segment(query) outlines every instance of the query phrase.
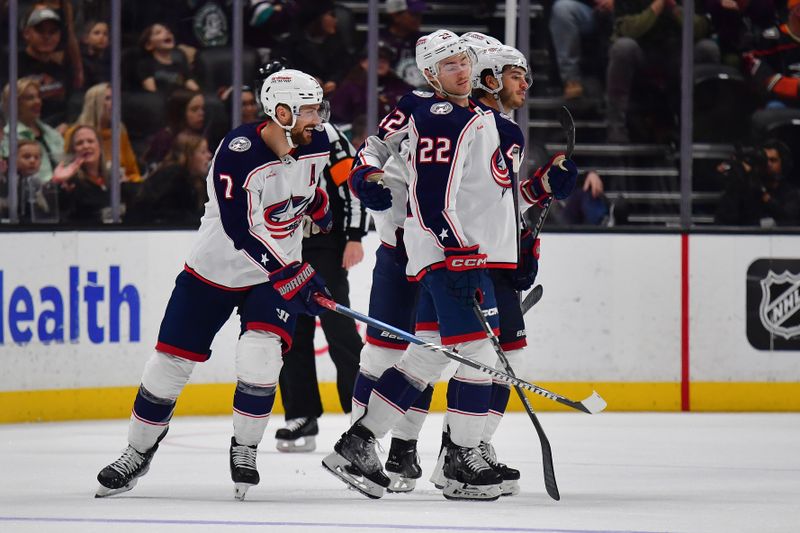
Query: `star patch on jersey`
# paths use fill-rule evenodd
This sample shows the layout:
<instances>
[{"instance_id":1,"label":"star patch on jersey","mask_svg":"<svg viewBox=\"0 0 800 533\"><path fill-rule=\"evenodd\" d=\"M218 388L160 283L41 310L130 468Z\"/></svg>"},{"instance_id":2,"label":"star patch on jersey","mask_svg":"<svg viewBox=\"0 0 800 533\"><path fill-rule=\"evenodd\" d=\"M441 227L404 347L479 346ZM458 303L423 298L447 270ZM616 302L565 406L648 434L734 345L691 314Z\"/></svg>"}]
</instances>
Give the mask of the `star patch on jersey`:
<instances>
[{"instance_id":1,"label":"star patch on jersey","mask_svg":"<svg viewBox=\"0 0 800 533\"><path fill-rule=\"evenodd\" d=\"M433 92L418 90L414 90L413 93L415 95L424 98L429 98L434 96Z\"/></svg>"},{"instance_id":2,"label":"star patch on jersey","mask_svg":"<svg viewBox=\"0 0 800 533\"><path fill-rule=\"evenodd\" d=\"M439 115L445 115L451 112L453 108L452 104L448 102L437 102L431 106L430 111L432 114Z\"/></svg>"},{"instance_id":3,"label":"star patch on jersey","mask_svg":"<svg viewBox=\"0 0 800 533\"><path fill-rule=\"evenodd\" d=\"M230 141L228 148L233 151L240 152L244 152L251 148L251 141L247 138L243 136L238 137Z\"/></svg>"}]
</instances>

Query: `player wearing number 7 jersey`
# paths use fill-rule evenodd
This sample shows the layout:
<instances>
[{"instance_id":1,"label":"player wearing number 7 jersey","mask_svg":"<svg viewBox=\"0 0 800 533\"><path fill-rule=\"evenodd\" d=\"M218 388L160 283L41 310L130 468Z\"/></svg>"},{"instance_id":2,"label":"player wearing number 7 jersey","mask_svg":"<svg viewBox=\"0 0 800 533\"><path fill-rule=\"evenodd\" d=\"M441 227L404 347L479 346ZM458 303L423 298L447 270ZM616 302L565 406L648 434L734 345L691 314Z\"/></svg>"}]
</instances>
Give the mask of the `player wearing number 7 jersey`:
<instances>
[{"instance_id":1,"label":"player wearing number 7 jersey","mask_svg":"<svg viewBox=\"0 0 800 533\"><path fill-rule=\"evenodd\" d=\"M321 88L314 78L297 70L282 70L266 78L259 98L269 119L261 124L242 125L229 133L217 149L207 179L208 200L196 241L178 278L163 318L154 352L146 364L129 423L128 446L121 457L100 471L97 498L130 490L148 470L154 454L167 431L177 399L197 363L209 360L213 338L236 308L242 326L236 350L237 383L233 400L233 433L230 450L230 467L236 498L243 499L248 488L260 482L256 464L256 449L264 433L273 405L283 354L290 347L297 314L319 315L324 310L312 299L315 292L328 293L323 281L309 264L302 262L302 218L308 215L325 232L333 224L326 193L317 184L330 155L330 140L320 125L328 117Z\"/></svg>"}]
</instances>

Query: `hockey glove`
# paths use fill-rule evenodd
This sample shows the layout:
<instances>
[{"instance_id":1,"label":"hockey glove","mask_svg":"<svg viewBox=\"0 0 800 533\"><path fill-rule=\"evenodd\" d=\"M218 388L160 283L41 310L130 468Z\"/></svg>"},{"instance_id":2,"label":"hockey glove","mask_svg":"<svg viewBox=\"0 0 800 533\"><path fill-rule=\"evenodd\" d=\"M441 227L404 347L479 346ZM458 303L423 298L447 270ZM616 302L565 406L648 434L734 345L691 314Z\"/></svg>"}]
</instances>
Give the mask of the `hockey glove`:
<instances>
[{"instance_id":1,"label":"hockey glove","mask_svg":"<svg viewBox=\"0 0 800 533\"><path fill-rule=\"evenodd\" d=\"M348 183L351 191L361 202L366 207L375 211L382 211L390 208L392 203L391 191L380 183L383 172L381 169L368 165L362 165L352 169L348 179Z\"/></svg>"},{"instance_id":2,"label":"hockey glove","mask_svg":"<svg viewBox=\"0 0 800 533\"><path fill-rule=\"evenodd\" d=\"M333 225L333 219L328 197L327 193L322 189L317 186L315 195L308 207L307 212L311 219L320 229L324 233L329 233Z\"/></svg>"},{"instance_id":3,"label":"hockey glove","mask_svg":"<svg viewBox=\"0 0 800 533\"><path fill-rule=\"evenodd\" d=\"M522 184L523 192L531 202L541 204L542 200L551 195L560 200L567 198L573 190L576 184L578 172L577 167L573 161L565 158L563 154L557 154L545 165L537 169L533 177Z\"/></svg>"},{"instance_id":4,"label":"hockey glove","mask_svg":"<svg viewBox=\"0 0 800 533\"><path fill-rule=\"evenodd\" d=\"M538 267L540 240L533 238L533 233L529 230L525 230L521 236L520 241L520 256L518 265L513 275L513 286L518 291L523 291L528 289L534 284L538 271Z\"/></svg>"},{"instance_id":5,"label":"hockey glove","mask_svg":"<svg viewBox=\"0 0 800 533\"><path fill-rule=\"evenodd\" d=\"M487 255L478 253L478 245L465 248L445 248L445 265L447 269L446 286L448 292L463 308L471 308L475 297L482 302L482 295L480 291L481 277L481 271L486 268Z\"/></svg>"},{"instance_id":6,"label":"hockey glove","mask_svg":"<svg viewBox=\"0 0 800 533\"><path fill-rule=\"evenodd\" d=\"M314 316L321 314L327 310L315 302L314 295L319 292L328 298L333 298L326 287L324 279L317 273L310 264L296 261L270 273L270 280L276 290L287 302L292 312L308 314Z\"/></svg>"}]
</instances>

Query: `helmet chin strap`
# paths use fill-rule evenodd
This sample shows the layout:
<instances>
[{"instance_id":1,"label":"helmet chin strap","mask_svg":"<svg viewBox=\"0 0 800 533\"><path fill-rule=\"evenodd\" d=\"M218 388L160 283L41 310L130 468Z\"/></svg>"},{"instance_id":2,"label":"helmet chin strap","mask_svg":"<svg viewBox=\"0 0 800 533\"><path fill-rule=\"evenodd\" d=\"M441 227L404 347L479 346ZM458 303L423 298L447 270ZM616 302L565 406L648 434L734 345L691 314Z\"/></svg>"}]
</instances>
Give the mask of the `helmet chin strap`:
<instances>
[{"instance_id":1,"label":"helmet chin strap","mask_svg":"<svg viewBox=\"0 0 800 533\"><path fill-rule=\"evenodd\" d=\"M292 114L292 122L290 125L286 126L278 122L278 124L284 131L290 149L293 149L297 147L294 143L292 139L291 132L292 128L296 125L296 118L294 114Z\"/></svg>"}]
</instances>

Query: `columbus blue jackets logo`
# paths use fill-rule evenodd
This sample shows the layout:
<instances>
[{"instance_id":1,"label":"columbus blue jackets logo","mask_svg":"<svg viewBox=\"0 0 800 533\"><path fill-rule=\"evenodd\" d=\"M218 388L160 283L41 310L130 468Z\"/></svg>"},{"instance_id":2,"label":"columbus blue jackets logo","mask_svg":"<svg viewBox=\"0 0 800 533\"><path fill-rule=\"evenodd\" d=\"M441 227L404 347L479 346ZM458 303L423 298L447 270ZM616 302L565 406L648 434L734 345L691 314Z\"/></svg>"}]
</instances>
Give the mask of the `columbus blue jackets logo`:
<instances>
[{"instance_id":1,"label":"columbus blue jackets logo","mask_svg":"<svg viewBox=\"0 0 800 533\"><path fill-rule=\"evenodd\" d=\"M274 238L281 239L288 237L300 226L304 214L311 198L299 196L295 196L290 199L283 201L268 207L264 211L264 216L266 227Z\"/></svg>"},{"instance_id":2,"label":"columbus blue jackets logo","mask_svg":"<svg viewBox=\"0 0 800 533\"><path fill-rule=\"evenodd\" d=\"M228 148L233 151L240 152L244 152L248 150L251 146L251 141L247 138L243 136L238 137L230 141Z\"/></svg>"},{"instance_id":3,"label":"columbus blue jackets logo","mask_svg":"<svg viewBox=\"0 0 800 533\"><path fill-rule=\"evenodd\" d=\"M764 327L772 334L788 340L794 337L800 337L800 274L793 274L787 271L777 274L770 270L765 278L761 280L762 297L759 309L759 316Z\"/></svg>"},{"instance_id":4,"label":"columbus blue jackets logo","mask_svg":"<svg viewBox=\"0 0 800 533\"><path fill-rule=\"evenodd\" d=\"M452 104L448 102L439 102L432 105L430 109L430 112L435 115L445 115L451 112L453 108Z\"/></svg>"},{"instance_id":5,"label":"columbus blue jackets logo","mask_svg":"<svg viewBox=\"0 0 800 533\"><path fill-rule=\"evenodd\" d=\"M498 147L493 154L491 161L491 173L493 178L497 184L504 188L510 188L512 185L510 174L503 155Z\"/></svg>"}]
</instances>

